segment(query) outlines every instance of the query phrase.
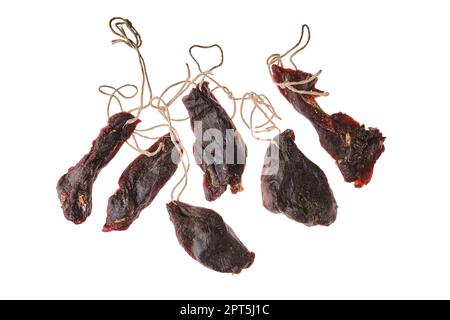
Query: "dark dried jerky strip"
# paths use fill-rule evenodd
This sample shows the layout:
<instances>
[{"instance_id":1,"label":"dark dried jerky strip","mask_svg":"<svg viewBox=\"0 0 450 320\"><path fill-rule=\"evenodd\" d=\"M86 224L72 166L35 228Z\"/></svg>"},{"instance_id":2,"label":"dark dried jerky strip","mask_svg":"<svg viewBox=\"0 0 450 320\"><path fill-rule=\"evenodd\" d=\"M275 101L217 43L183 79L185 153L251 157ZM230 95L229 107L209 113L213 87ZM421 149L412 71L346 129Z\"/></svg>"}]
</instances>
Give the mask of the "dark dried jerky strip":
<instances>
[{"instance_id":1,"label":"dark dried jerky strip","mask_svg":"<svg viewBox=\"0 0 450 320\"><path fill-rule=\"evenodd\" d=\"M176 171L180 158L177 150L170 137L170 134L166 134L153 144L147 151L151 153L155 152L162 142L163 148L156 154L152 156L140 155L128 166L122 174L119 180L119 189L109 198L106 222L103 228L104 232L115 230L126 230L134 220L138 218L141 211L148 206L149 206L159 192Z\"/></svg>"},{"instance_id":2,"label":"dark dried jerky strip","mask_svg":"<svg viewBox=\"0 0 450 320\"><path fill-rule=\"evenodd\" d=\"M265 208L274 213L282 213L294 220L308 226L319 225L323 225L327 226L331 224L335 221L337 213L337 205L331 189L324 173L319 167L307 158L297 147L294 141L295 138L293 130L287 130L277 136L267 150L265 158L265 162L261 178L261 185L263 204Z\"/></svg>"},{"instance_id":3,"label":"dark dried jerky strip","mask_svg":"<svg viewBox=\"0 0 450 320\"><path fill-rule=\"evenodd\" d=\"M203 82L201 86L199 85L192 89L189 95L185 96L182 100L188 111L192 130L196 132L195 127L196 123L201 125L200 135L196 133L196 141L194 145L194 157L204 173L204 179L203 184L206 200L211 201L216 200L226 191L227 185L230 185L230 189L233 194L243 190L241 179L246 163L247 152L247 148L243 140L231 119L212 93L208 87L208 82ZM204 138L206 131L206 136L220 133L219 140L212 141ZM207 147L211 150L212 143L216 146L213 152L204 152Z\"/></svg>"},{"instance_id":4,"label":"dark dried jerky strip","mask_svg":"<svg viewBox=\"0 0 450 320\"><path fill-rule=\"evenodd\" d=\"M98 136L93 142L90 150L75 166L70 168L67 173L60 178L57 184L57 191L65 217L76 224L84 222L91 212L92 206L92 190L93 184L102 168L106 166L116 154L121 147L131 135L139 122L139 120L129 124L126 124L128 120L135 118L132 114L125 112L121 112L109 117L107 126L103 128Z\"/></svg>"},{"instance_id":5,"label":"dark dried jerky strip","mask_svg":"<svg viewBox=\"0 0 450 320\"><path fill-rule=\"evenodd\" d=\"M379 130L375 128L366 128L349 116L343 113L337 113L329 115L322 110L317 103L314 96L304 95L293 91L288 88L279 87L280 91L299 113L308 118L317 131L321 145L335 160L346 182L354 182L356 187L361 187L370 182L373 172L374 165L384 150L384 142L385 138ZM297 82L306 80L313 75L299 70L286 69L276 65L272 65L273 80L277 83L288 82ZM315 87L318 78L306 84L292 86L297 90L318 91Z\"/></svg>"},{"instance_id":6,"label":"dark dried jerky strip","mask_svg":"<svg viewBox=\"0 0 450 320\"><path fill-rule=\"evenodd\" d=\"M205 266L218 272L231 273L236 274L251 266L254 260L255 254L247 249L237 237L231 228L227 225L219 214L210 209L194 206L178 201L173 201L166 205L172 222L173 222L178 240L181 245L190 256Z\"/></svg>"}]
</instances>

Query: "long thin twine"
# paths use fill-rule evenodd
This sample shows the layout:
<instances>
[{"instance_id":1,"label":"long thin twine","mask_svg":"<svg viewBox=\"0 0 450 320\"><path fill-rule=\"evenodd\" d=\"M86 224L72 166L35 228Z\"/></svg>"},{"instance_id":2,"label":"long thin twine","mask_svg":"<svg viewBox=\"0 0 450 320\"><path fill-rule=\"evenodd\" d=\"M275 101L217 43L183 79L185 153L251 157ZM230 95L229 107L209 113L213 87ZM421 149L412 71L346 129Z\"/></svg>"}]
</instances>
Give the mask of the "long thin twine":
<instances>
[{"instance_id":1,"label":"long thin twine","mask_svg":"<svg viewBox=\"0 0 450 320\"><path fill-rule=\"evenodd\" d=\"M293 59L297 54L307 47L310 41L311 37L310 29L308 25L304 24L301 29L301 34L300 38L297 43L283 54L273 54L268 57L266 61L267 66L272 79L273 74L272 73L271 67L274 63L284 68L282 59L288 55L289 60L294 69L298 71L298 69ZM326 92L299 90L292 86L298 85L302 85L307 84L313 81L321 74L322 70L320 70L310 77L304 80L295 82L282 82L278 83L274 81L276 85L283 89L286 88L294 92L305 95L320 96L328 96L330 93ZM307 34L307 38L306 42L301 46L305 33Z\"/></svg>"}]
</instances>

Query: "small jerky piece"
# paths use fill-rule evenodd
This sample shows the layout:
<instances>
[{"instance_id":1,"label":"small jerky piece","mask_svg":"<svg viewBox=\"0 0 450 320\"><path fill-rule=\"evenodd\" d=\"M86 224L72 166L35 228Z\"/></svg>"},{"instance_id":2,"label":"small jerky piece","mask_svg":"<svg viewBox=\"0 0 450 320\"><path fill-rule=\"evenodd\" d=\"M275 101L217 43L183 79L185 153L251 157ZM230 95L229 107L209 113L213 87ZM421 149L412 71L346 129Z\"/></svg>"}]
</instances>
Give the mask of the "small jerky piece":
<instances>
[{"instance_id":1,"label":"small jerky piece","mask_svg":"<svg viewBox=\"0 0 450 320\"><path fill-rule=\"evenodd\" d=\"M295 138L293 130L287 130L276 137L267 150L261 180L261 185L263 204L265 208L274 213L283 213L290 218L307 226L322 225L328 226L335 221L337 214L337 205L334 196L323 171L315 164L306 157L297 147L294 141ZM275 152L279 154L271 154Z\"/></svg>"},{"instance_id":2,"label":"small jerky piece","mask_svg":"<svg viewBox=\"0 0 450 320\"><path fill-rule=\"evenodd\" d=\"M231 119L212 93L208 87L208 83L204 82L192 89L189 95L185 96L182 100L188 111L192 130L196 133L196 141L194 145L194 157L204 173L203 186L206 200L213 201L220 197L226 190L228 185L230 185L230 191L234 194L243 190L241 182L241 177L245 168L247 153L247 148L243 140Z\"/></svg>"},{"instance_id":3,"label":"small jerky piece","mask_svg":"<svg viewBox=\"0 0 450 320\"><path fill-rule=\"evenodd\" d=\"M231 228L227 225L219 214L210 209L194 206L178 201L173 201L167 204L167 209L175 228L176 235L180 244L190 256L205 266L219 272L236 274L251 266L254 260L255 254L247 249L237 237Z\"/></svg>"},{"instance_id":4,"label":"small jerky piece","mask_svg":"<svg viewBox=\"0 0 450 320\"><path fill-rule=\"evenodd\" d=\"M159 147L161 143L163 145L159 152L152 156L148 156L143 154L137 157L125 170L122 174L119 180L119 188L109 199L107 210L107 219L102 231L107 232L117 230L126 230L134 220L138 218L141 211L145 208L150 205L153 200L162 188L174 174L177 169L180 158L177 150L170 137L170 134L166 134L153 144L147 151L151 153L155 152Z\"/></svg>"},{"instance_id":5,"label":"small jerky piece","mask_svg":"<svg viewBox=\"0 0 450 320\"><path fill-rule=\"evenodd\" d=\"M307 95L295 92L284 86L279 86L279 90L284 96L294 107L297 111L310 120L318 133L320 142L322 146L335 160L346 182L354 182L356 187L361 187L369 183L372 176L375 163L384 151L384 142L385 138L379 130L375 128L366 128L349 116L343 113L335 113L330 116L321 109L312 95ZM277 83L303 81L311 77L312 75L299 70L286 69L276 65L272 65L273 80ZM296 90L317 91L322 92L314 88L318 78L306 84L292 85Z\"/></svg>"},{"instance_id":6,"label":"small jerky piece","mask_svg":"<svg viewBox=\"0 0 450 320\"><path fill-rule=\"evenodd\" d=\"M132 114L125 112L121 112L109 117L107 126L103 128L98 136L93 142L90 150L75 166L70 168L67 173L60 178L57 184L57 191L65 217L76 224L84 222L91 212L92 206L92 190L93 184L102 168L108 164L131 135L140 121L137 120L131 123L126 122L134 118Z\"/></svg>"}]
</instances>

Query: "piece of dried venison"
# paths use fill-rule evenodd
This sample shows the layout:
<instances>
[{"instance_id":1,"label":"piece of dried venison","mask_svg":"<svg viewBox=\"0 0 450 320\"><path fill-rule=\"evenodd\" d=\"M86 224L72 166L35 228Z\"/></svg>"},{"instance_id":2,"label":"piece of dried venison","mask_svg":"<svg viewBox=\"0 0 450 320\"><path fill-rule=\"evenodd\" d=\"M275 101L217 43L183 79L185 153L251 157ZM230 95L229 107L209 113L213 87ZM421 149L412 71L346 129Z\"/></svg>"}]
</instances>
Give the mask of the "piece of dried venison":
<instances>
[{"instance_id":1,"label":"piece of dried venison","mask_svg":"<svg viewBox=\"0 0 450 320\"><path fill-rule=\"evenodd\" d=\"M104 233L115 230L124 230L128 229L132 222L138 218L141 211L152 203L155 197L176 171L180 160L179 152L172 141L169 133L168 133L155 142L147 151L153 153L159 149L161 143L163 147L156 154L149 156L142 154L132 161L122 174L119 180L119 189L110 197L108 202L106 223L103 228Z\"/></svg>"},{"instance_id":2,"label":"piece of dried venison","mask_svg":"<svg viewBox=\"0 0 450 320\"><path fill-rule=\"evenodd\" d=\"M385 138L379 130L375 128L370 128L366 129L364 125L361 125L350 116L341 112L329 115L322 110L316 101L314 96L302 94L291 90L285 86L279 86L279 90L288 101L292 104L294 108L311 122L317 131L321 145L334 159L346 182L354 182L355 187L361 187L369 183L372 176L375 163L384 151L384 142ZM274 82L279 84L285 82L297 82L304 81L313 75L299 70L287 69L274 64L271 67ZM315 88L317 78L306 84L293 85L293 89L305 91L320 91Z\"/></svg>"},{"instance_id":3,"label":"piece of dried venison","mask_svg":"<svg viewBox=\"0 0 450 320\"><path fill-rule=\"evenodd\" d=\"M167 209L175 228L176 235L180 244L190 256L205 266L218 272L238 274L244 269L251 266L255 258L255 254L249 251L237 237L231 228L227 225L219 214L210 209L194 206L178 201L173 201L167 204Z\"/></svg>"},{"instance_id":4,"label":"piece of dried venison","mask_svg":"<svg viewBox=\"0 0 450 320\"><path fill-rule=\"evenodd\" d=\"M64 215L68 220L78 224L84 222L91 212L92 208L92 187L99 173L114 157L121 147L131 135L140 121L137 120L131 123L126 123L135 117L131 114L126 112L121 112L109 117L107 126L102 128L98 136L93 142L90 151L74 166L69 168L68 172L61 177L57 184L57 189L58 197L61 203Z\"/></svg>"},{"instance_id":5,"label":"piece of dried venison","mask_svg":"<svg viewBox=\"0 0 450 320\"><path fill-rule=\"evenodd\" d=\"M233 122L226 112L209 89L206 81L192 89L190 93L182 99L190 118L191 127L197 137L193 149L195 159L204 173L203 186L206 200L213 201L220 197L226 190L228 184L233 195L234 194L243 190L241 179L246 164L247 148L241 136L238 132Z\"/></svg>"},{"instance_id":6,"label":"piece of dried venison","mask_svg":"<svg viewBox=\"0 0 450 320\"><path fill-rule=\"evenodd\" d=\"M297 147L294 141L295 138L293 130L286 130L275 138L267 150L261 178L261 185L263 204L266 209L274 213L282 213L294 220L308 226L321 225L327 226L331 224L335 221L337 214L337 204L324 172L315 164L306 157Z\"/></svg>"}]
</instances>

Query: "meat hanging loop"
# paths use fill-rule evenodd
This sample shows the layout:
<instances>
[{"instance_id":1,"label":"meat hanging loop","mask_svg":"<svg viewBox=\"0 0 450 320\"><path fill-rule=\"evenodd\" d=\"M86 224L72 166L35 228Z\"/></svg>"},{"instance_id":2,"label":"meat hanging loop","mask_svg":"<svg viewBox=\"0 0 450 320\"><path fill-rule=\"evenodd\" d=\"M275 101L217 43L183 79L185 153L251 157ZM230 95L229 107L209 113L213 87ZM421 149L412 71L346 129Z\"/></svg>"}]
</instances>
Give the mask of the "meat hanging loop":
<instances>
[{"instance_id":1,"label":"meat hanging loop","mask_svg":"<svg viewBox=\"0 0 450 320\"><path fill-rule=\"evenodd\" d=\"M196 45L192 45L189 49L189 54L190 56L196 64L198 69L200 73L203 73L202 69L199 63L192 53L192 50L195 48L208 49L214 48L214 47L219 49L221 56L221 58L220 63L207 70L210 72L211 72L219 67L223 65L224 57L223 50L220 45L216 44L208 45L202 45L194 44Z\"/></svg>"},{"instance_id":2,"label":"meat hanging loop","mask_svg":"<svg viewBox=\"0 0 450 320\"><path fill-rule=\"evenodd\" d=\"M112 40L112 44L123 43L135 50L138 56L140 66L142 75L141 91L140 96L140 106L137 112L136 119L139 117L146 104L144 102L144 94L145 88L146 86L149 92L149 98L151 102L152 96L152 90L148 76L147 70L144 58L139 50L142 44L142 39L139 33L133 25L130 20L124 18L118 17L114 17L109 21L109 25L111 32L120 38ZM133 35L134 39L132 39L128 36L127 31Z\"/></svg>"},{"instance_id":3,"label":"meat hanging loop","mask_svg":"<svg viewBox=\"0 0 450 320\"><path fill-rule=\"evenodd\" d=\"M119 17L114 17L109 21L109 26L112 32L120 38L118 39L112 40L112 44L120 43L124 43L130 47L134 49L139 49L142 44L142 40L140 35L136 29L133 26L130 20ZM127 28L135 38L135 40L130 39L127 34L123 26L126 26Z\"/></svg>"},{"instance_id":4,"label":"meat hanging loop","mask_svg":"<svg viewBox=\"0 0 450 320\"><path fill-rule=\"evenodd\" d=\"M311 36L310 33L310 29L308 25L304 24L301 29L301 35L299 41L290 49L282 55L279 57L282 58L284 57L294 50L294 52L289 56L289 60L296 70L298 69L296 65L293 60L294 57L305 48L309 44ZM305 29L307 32L307 39L305 44L297 49L296 51L295 49L301 44L305 33Z\"/></svg>"},{"instance_id":5,"label":"meat hanging loop","mask_svg":"<svg viewBox=\"0 0 450 320\"><path fill-rule=\"evenodd\" d=\"M268 57L266 61L267 66L272 79L273 77L272 65L277 65L284 68L282 59L289 55L289 60L292 66L297 70L298 70L297 66L293 60L294 57L300 52L307 47L310 41L311 37L310 29L307 24L303 24L301 28L301 33L300 38L295 45L282 54L273 54ZM293 82L286 81L280 82L273 82L282 89L289 89L289 90L300 94L314 96L328 96L329 92L299 90L293 86L307 84L313 81L321 74L322 70L319 70L316 74L312 75L306 79L301 81ZM305 34L307 35L307 39L305 43L301 45L303 41Z\"/></svg>"},{"instance_id":6,"label":"meat hanging loop","mask_svg":"<svg viewBox=\"0 0 450 320\"><path fill-rule=\"evenodd\" d=\"M270 65L274 64L275 63L283 67L283 64L282 59L285 57L294 50L302 43L305 32L306 29L307 33L307 40L305 44L299 48L289 56L289 60L296 70L298 70L297 66L296 65L293 60L293 58L309 44L311 36L310 33L310 29L308 25L304 24L301 28L301 34L300 38L296 44L285 52L286 53L280 54L276 53L269 56L266 62L269 68L269 72L271 72L270 69Z\"/></svg>"}]
</instances>

